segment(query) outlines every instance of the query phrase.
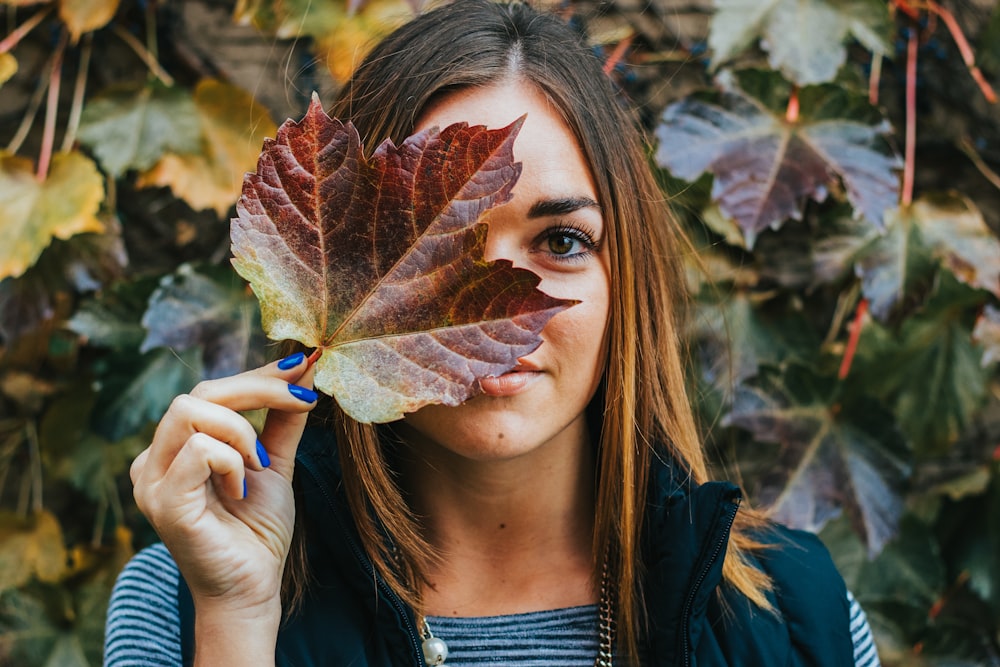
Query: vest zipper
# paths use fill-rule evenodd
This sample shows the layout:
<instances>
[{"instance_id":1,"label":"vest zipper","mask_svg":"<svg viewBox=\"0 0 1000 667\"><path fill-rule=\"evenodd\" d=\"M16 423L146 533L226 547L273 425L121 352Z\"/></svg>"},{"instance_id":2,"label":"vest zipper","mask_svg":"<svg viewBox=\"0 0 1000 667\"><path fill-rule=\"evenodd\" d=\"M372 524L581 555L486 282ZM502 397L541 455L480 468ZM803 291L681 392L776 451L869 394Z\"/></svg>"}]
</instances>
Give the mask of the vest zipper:
<instances>
[{"instance_id":1,"label":"vest zipper","mask_svg":"<svg viewBox=\"0 0 1000 667\"><path fill-rule=\"evenodd\" d=\"M735 502L726 513L726 524L721 538L717 540L711 555L704 563L695 582L688 594L682 609L683 624L682 629L682 650L685 667L690 667L691 662L689 634L690 630L690 614L694 599L698 591L701 587L709 571L715 563L728 541L728 536L734 522L740 502L738 497Z\"/></svg>"},{"instance_id":2,"label":"vest zipper","mask_svg":"<svg viewBox=\"0 0 1000 667\"><path fill-rule=\"evenodd\" d=\"M405 626L414 655L417 656L417 666L422 667L427 667L423 655L419 634L411 621L406 605L376 571L373 564L365 553L355 541L349 527L345 523L345 519L337 509L335 504L329 493L326 485L321 481L320 477L313 469L310 463L303 458L300 462L303 468L310 474L326 500L333 514L350 549L364 570L366 575L374 579L379 590L393 607Z\"/></svg>"}]
</instances>

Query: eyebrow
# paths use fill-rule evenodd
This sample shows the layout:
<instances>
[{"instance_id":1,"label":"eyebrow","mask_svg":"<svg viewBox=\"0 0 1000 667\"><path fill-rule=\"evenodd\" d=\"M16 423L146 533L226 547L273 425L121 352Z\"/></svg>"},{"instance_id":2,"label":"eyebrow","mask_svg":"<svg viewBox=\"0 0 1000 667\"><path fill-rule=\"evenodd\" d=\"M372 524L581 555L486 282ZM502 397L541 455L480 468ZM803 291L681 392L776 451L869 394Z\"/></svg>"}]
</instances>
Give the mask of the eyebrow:
<instances>
[{"instance_id":1,"label":"eyebrow","mask_svg":"<svg viewBox=\"0 0 1000 667\"><path fill-rule=\"evenodd\" d=\"M585 208L595 208L600 209L600 205L595 201L588 197L570 197L566 198L560 198L541 200L533 204L526 215L530 218L534 218L558 215L564 215Z\"/></svg>"}]
</instances>

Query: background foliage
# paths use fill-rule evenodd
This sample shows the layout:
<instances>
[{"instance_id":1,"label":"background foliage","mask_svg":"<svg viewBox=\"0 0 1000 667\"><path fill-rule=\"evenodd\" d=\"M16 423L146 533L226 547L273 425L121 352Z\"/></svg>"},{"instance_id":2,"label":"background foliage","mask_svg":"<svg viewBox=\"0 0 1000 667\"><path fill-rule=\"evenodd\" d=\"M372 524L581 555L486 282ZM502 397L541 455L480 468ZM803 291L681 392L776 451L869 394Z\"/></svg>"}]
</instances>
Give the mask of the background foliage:
<instances>
[{"instance_id":1,"label":"background foliage","mask_svg":"<svg viewBox=\"0 0 1000 667\"><path fill-rule=\"evenodd\" d=\"M739 475L751 494L783 521L820 532L871 618L884 664L1000 665L1000 430L997 364L1000 359L1000 117L990 83L1000 81L1000 11L993 0L655 0L651 2L577 0L554 8L587 35L627 102L639 109L664 186L700 249L701 266L691 266L693 381L721 474ZM0 665L99 665L104 609L114 577L134 550L156 539L133 507L126 469L170 399L202 378L225 375L262 362L272 348L261 338L255 301L228 265L228 218L245 171L252 169L263 137L275 135L275 120L301 116L313 89L328 98L367 43L420 7L398 0L132 2L127 0L0 1L0 272Z\"/></svg>"}]
</instances>

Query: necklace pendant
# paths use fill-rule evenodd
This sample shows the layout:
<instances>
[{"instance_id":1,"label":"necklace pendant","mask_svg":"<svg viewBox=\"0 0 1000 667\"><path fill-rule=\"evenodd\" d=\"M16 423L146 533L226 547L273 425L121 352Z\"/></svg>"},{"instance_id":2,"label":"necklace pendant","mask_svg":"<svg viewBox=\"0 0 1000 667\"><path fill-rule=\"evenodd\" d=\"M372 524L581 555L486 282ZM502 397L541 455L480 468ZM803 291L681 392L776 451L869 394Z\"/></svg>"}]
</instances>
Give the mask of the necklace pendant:
<instances>
[{"instance_id":1,"label":"necklace pendant","mask_svg":"<svg viewBox=\"0 0 1000 667\"><path fill-rule=\"evenodd\" d=\"M422 645L423 652L426 663L431 666L443 665L448 655L448 648L446 643L442 640L434 636L430 636L423 640Z\"/></svg>"}]
</instances>

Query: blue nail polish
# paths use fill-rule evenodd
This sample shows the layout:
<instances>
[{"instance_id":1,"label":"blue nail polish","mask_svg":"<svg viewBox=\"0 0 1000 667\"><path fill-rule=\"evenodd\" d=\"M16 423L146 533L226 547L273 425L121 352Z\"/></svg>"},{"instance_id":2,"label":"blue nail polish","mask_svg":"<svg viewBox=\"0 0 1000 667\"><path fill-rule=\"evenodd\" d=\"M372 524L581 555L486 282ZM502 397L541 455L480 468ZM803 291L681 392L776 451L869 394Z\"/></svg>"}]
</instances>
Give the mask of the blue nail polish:
<instances>
[{"instance_id":1,"label":"blue nail polish","mask_svg":"<svg viewBox=\"0 0 1000 667\"><path fill-rule=\"evenodd\" d=\"M269 457L264 447L258 439L256 442L256 447L257 455L260 461L261 465L265 468L269 467L271 462Z\"/></svg>"},{"instance_id":2,"label":"blue nail polish","mask_svg":"<svg viewBox=\"0 0 1000 667\"><path fill-rule=\"evenodd\" d=\"M246 478L244 478L243 483L243 498L245 499L247 496L247 483Z\"/></svg>"},{"instance_id":3,"label":"blue nail polish","mask_svg":"<svg viewBox=\"0 0 1000 667\"><path fill-rule=\"evenodd\" d=\"M306 358L303 352L298 352L290 355L279 361L277 365L280 370L288 370L297 366Z\"/></svg>"},{"instance_id":4,"label":"blue nail polish","mask_svg":"<svg viewBox=\"0 0 1000 667\"><path fill-rule=\"evenodd\" d=\"M309 389L293 384L289 384L288 389L291 394L298 399L307 403L311 403L316 401L318 397L317 393Z\"/></svg>"}]
</instances>

